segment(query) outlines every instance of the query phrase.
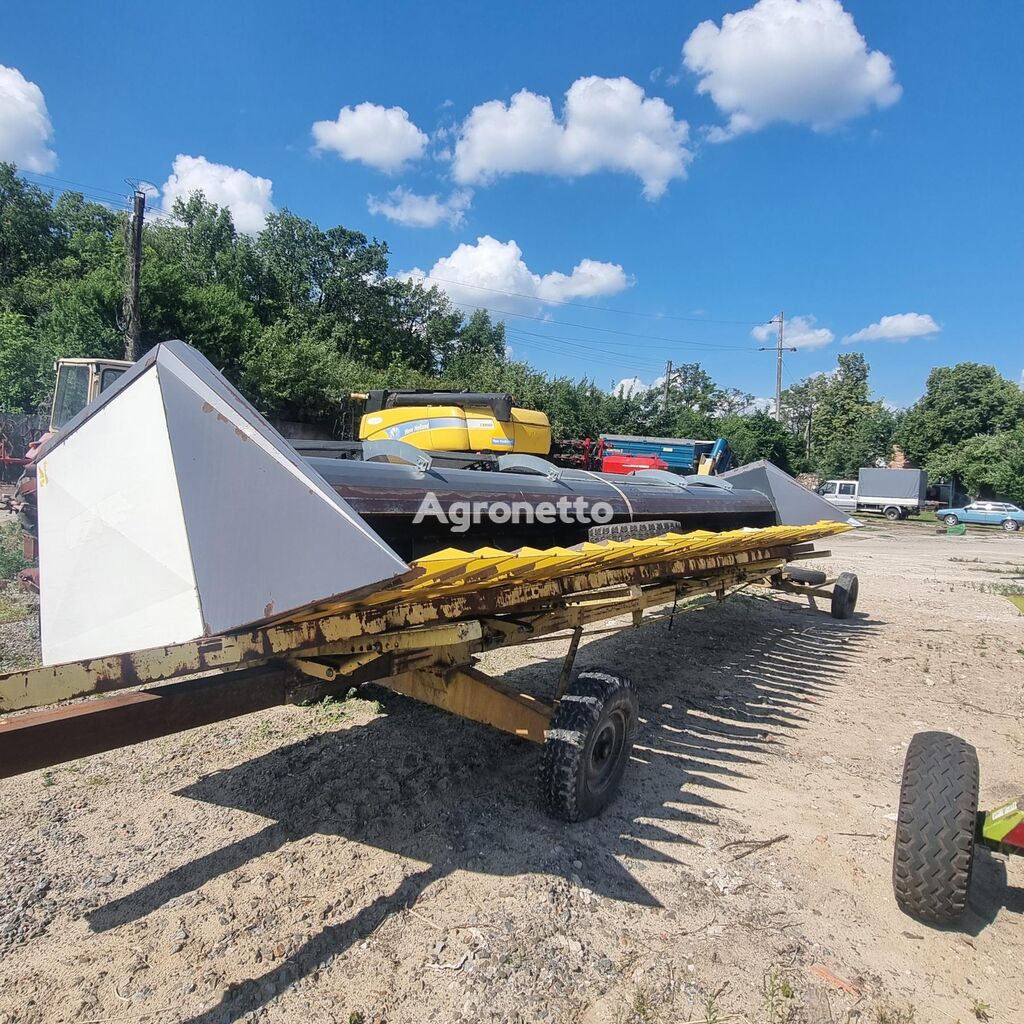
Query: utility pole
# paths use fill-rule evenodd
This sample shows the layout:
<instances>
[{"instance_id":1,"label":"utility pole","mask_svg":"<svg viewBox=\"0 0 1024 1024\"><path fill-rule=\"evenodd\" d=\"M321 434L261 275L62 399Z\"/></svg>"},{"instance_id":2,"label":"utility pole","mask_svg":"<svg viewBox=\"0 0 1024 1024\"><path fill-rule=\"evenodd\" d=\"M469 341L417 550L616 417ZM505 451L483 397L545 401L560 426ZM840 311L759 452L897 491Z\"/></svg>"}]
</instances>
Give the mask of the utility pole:
<instances>
[{"instance_id":1,"label":"utility pole","mask_svg":"<svg viewBox=\"0 0 1024 1024\"><path fill-rule=\"evenodd\" d=\"M777 356L777 374L776 387L775 416L777 420L781 422L781 400L783 369L784 312L780 310L778 317Z\"/></svg>"},{"instance_id":2,"label":"utility pole","mask_svg":"<svg viewBox=\"0 0 1024 1024\"><path fill-rule=\"evenodd\" d=\"M671 360L668 360L666 364L663 397L663 405L667 408L669 397L669 392L673 368L673 364Z\"/></svg>"},{"instance_id":3,"label":"utility pole","mask_svg":"<svg viewBox=\"0 0 1024 1024\"><path fill-rule=\"evenodd\" d=\"M123 322L125 359L134 361L138 358L141 338L140 283L142 252L142 237L146 194L137 188L133 196L133 212L126 226L126 271L123 302Z\"/></svg>"},{"instance_id":4,"label":"utility pole","mask_svg":"<svg viewBox=\"0 0 1024 1024\"><path fill-rule=\"evenodd\" d=\"M783 368L783 351L795 352L797 348L784 346L784 314L781 310L775 319L768 321L769 324L777 324L778 328L776 346L761 346L758 351L769 351L774 349L777 354L775 407L775 418L781 422L781 403Z\"/></svg>"}]
</instances>

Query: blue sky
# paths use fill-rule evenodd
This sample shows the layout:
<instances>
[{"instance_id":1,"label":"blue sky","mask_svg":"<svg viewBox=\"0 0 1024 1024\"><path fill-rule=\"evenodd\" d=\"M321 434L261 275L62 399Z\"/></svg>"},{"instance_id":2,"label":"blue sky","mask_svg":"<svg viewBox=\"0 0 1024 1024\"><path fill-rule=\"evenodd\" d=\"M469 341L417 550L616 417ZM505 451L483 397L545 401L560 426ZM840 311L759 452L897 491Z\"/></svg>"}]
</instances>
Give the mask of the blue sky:
<instances>
[{"instance_id":1,"label":"blue sky","mask_svg":"<svg viewBox=\"0 0 1024 1024\"><path fill-rule=\"evenodd\" d=\"M35 166L38 181L60 188L54 177L121 194L126 177L155 183L157 207L197 185L234 208L238 225L255 231L268 209L286 207L327 227L339 223L388 240L395 272L420 268L464 304L506 310L513 353L549 371L592 377L605 387L626 378L655 381L666 361L701 361L720 383L767 397L774 388L774 356L758 352L752 329L782 309L794 319L785 383L831 367L842 350L866 353L876 393L901 406L915 400L931 367L966 359L989 362L1016 381L1024 368L1023 78L1019 61L1024 4L872 3L843 0L616 4L491 4L177 3L158 12L108 3L6 4L0 12L0 157Z\"/></svg>"}]
</instances>

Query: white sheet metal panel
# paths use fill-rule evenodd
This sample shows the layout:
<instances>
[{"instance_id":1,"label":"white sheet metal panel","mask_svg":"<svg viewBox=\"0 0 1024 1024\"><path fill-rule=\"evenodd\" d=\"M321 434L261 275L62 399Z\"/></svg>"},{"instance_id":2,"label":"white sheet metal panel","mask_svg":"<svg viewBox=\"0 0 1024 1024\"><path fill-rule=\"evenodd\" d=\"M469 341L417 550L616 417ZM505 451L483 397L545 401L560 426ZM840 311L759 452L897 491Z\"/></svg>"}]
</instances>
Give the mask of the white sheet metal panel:
<instances>
[{"instance_id":1,"label":"white sheet metal panel","mask_svg":"<svg viewBox=\"0 0 1024 1024\"><path fill-rule=\"evenodd\" d=\"M40 463L41 598L44 654L47 663L107 655L229 631L310 604L381 584L407 572L408 567L203 357L180 341L159 346L126 375L128 383L71 423L47 449Z\"/></svg>"},{"instance_id":2,"label":"white sheet metal panel","mask_svg":"<svg viewBox=\"0 0 1024 1024\"><path fill-rule=\"evenodd\" d=\"M202 376L172 353L164 353L157 362L172 451L200 598L206 633L217 633L404 574L409 568L315 472L268 426L245 416L222 387L214 390L206 372Z\"/></svg>"},{"instance_id":3,"label":"white sheet metal panel","mask_svg":"<svg viewBox=\"0 0 1024 1024\"><path fill-rule=\"evenodd\" d=\"M42 650L44 663L51 664L188 640L201 634L200 609L155 368L151 367L98 416L90 419L42 458L38 470Z\"/></svg>"},{"instance_id":4,"label":"white sheet metal panel","mask_svg":"<svg viewBox=\"0 0 1024 1024\"><path fill-rule=\"evenodd\" d=\"M719 475L736 487L757 490L769 497L775 506L779 525L795 526L810 525L823 520L833 520L855 526L862 525L846 513L802 485L790 475L766 460L759 460L728 471Z\"/></svg>"}]
</instances>

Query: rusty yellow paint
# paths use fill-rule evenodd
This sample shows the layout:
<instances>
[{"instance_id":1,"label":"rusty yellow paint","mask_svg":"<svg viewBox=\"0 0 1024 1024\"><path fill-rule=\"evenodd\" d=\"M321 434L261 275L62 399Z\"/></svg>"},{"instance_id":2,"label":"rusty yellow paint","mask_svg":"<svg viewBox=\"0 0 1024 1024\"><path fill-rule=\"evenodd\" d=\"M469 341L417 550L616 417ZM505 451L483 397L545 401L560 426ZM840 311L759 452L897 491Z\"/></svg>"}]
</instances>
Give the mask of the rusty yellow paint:
<instances>
[{"instance_id":1,"label":"rusty yellow paint","mask_svg":"<svg viewBox=\"0 0 1024 1024\"><path fill-rule=\"evenodd\" d=\"M333 681L339 673L336 668L309 658L294 658L289 660L289 664L300 673L328 682Z\"/></svg>"},{"instance_id":2,"label":"rusty yellow paint","mask_svg":"<svg viewBox=\"0 0 1024 1024\"><path fill-rule=\"evenodd\" d=\"M382 685L394 691L440 708L453 714L479 722L537 743L543 743L552 712L552 708L528 694L521 693L501 682L471 668L456 668L442 673L421 670L404 673L381 681Z\"/></svg>"},{"instance_id":3,"label":"rusty yellow paint","mask_svg":"<svg viewBox=\"0 0 1024 1024\"><path fill-rule=\"evenodd\" d=\"M533 608L552 611L551 623L563 621L574 625L612 614L609 594L583 612L565 608L568 598L608 588L662 585L669 601L675 594L718 591L736 581L751 580L784 563L787 547L844 532L848 527L833 521L802 527L777 527L712 534L704 531L631 541L586 544L573 548L460 551L451 548L413 564L416 576L392 587L349 601L316 606L259 628L167 646L0 676L0 712L43 706L73 698L217 670L236 669L278 659L456 648L481 646L480 617L507 615L516 619ZM714 574L712 584L698 579Z\"/></svg>"}]
</instances>

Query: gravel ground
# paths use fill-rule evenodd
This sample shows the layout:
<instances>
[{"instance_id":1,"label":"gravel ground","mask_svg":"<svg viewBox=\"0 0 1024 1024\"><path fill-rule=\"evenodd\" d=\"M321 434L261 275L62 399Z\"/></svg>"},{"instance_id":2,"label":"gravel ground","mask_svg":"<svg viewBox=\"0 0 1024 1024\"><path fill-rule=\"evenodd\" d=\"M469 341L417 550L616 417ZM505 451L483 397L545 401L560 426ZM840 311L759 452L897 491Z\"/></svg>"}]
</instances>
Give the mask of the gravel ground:
<instances>
[{"instance_id":1,"label":"gravel ground","mask_svg":"<svg viewBox=\"0 0 1024 1024\"><path fill-rule=\"evenodd\" d=\"M983 807L1021 793L1024 619L999 591L1024 579L1024 541L1013 536L944 537L919 529L873 527L833 540L834 560L812 565L861 573L860 605L855 619L840 623L791 599L741 596L660 625L593 638L581 646L578 664L629 673L640 688L644 721L619 800L600 818L568 828L543 816L533 796L537 751L527 744L379 690L332 706L282 708L0 782L0 1022L186 1021L199 1024L254 1020L280 1022L571 1021L583 1024L747 1020L893 1023L1023 1021L1019 976L1024 947L1024 862L980 855L971 905L960 930L932 930L898 913L891 896L889 866L902 759L912 733L930 727L960 732L980 750ZM550 643L489 655L483 666L538 692L552 687L564 646ZM0 627L0 655L7 664L28 657L34 642L27 624ZM738 841L777 841L749 853Z\"/></svg>"}]
</instances>

